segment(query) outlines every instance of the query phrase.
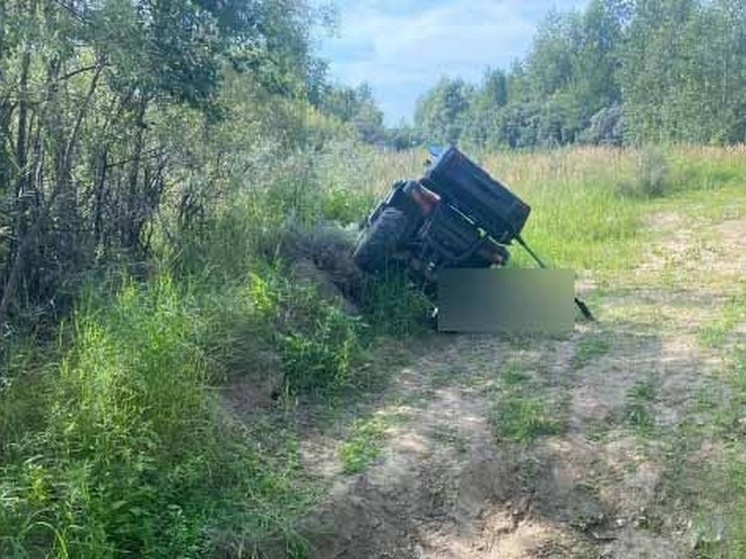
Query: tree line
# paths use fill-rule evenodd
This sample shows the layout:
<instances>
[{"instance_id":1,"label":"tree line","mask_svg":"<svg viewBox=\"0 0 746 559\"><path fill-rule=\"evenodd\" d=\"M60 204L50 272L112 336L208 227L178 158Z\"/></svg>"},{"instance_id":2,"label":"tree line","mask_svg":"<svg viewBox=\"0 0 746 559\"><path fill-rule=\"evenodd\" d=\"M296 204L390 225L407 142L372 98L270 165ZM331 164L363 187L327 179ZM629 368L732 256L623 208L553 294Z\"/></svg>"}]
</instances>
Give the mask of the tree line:
<instances>
[{"instance_id":1,"label":"tree line","mask_svg":"<svg viewBox=\"0 0 746 559\"><path fill-rule=\"evenodd\" d=\"M548 147L578 143L615 145L672 142L727 144L746 141L746 2L741 0L592 0L583 12L553 12L542 22L527 56L507 69L487 68L480 83L473 84L459 78L443 78L418 100L413 126L378 132L378 136L397 148L422 143L458 143L486 149Z\"/></svg>"}]
</instances>

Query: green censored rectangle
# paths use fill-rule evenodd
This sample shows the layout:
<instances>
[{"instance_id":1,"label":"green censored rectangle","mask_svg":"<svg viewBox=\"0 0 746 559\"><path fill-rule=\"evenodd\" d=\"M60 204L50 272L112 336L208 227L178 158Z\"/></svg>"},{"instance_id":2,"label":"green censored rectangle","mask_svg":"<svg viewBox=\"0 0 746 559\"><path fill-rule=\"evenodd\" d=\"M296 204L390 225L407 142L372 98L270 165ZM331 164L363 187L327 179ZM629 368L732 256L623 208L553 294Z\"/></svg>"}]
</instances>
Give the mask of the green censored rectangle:
<instances>
[{"instance_id":1,"label":"green censored rectangle","mask_svg":"<svg viewBox=\"0 0 746 559\"><path fill-rule=\"evenodd\" d=\"M515 269L447 269L439 273L438 286L438 330L445 332L492 333L540 333L553 335L570 333L574 326L574 274L573 270Z\"/></svg>"}]
</instances>

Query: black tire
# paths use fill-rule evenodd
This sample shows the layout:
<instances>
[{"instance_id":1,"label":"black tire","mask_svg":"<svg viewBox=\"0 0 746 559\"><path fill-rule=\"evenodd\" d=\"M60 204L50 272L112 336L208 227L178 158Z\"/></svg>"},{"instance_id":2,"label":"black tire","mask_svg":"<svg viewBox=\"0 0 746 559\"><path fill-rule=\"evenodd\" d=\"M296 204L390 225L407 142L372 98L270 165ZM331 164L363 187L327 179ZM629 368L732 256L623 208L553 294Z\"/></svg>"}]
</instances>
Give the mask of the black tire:
<instances>
[{"instance_id":1,"label":"black tire","mask_svg":"<svg viewBox=\"0 0 746 559\"><path fill-rule=\"evenodd\" d=\"M365 232L363 237L353 254L353 259L358 267L364 271L373 274L385 271L390 266L392 258L403 240L408 227L407 215L395 208L388 207L384 210Z\"/></svg>"}]
</instances>

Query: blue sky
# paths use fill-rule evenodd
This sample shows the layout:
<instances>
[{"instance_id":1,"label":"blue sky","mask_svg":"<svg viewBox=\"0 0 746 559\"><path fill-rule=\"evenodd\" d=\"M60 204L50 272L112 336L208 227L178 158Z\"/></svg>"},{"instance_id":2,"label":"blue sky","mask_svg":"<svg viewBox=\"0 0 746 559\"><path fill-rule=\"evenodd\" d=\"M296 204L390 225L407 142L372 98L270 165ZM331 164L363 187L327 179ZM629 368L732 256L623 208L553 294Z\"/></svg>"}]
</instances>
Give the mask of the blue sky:
<instances>
[{"instance_id":1,"label":"blue sky","mask_svg":"<svg viewBox=\"0 0 746 559\"><path fill-rule=\"evenodd\" d=\"M353 86L365 81L370 84L388 125L395 125L402 119L411 121L417 98L443 76L460 77L472 82L479 82L486 67L507 69L515 58L521 58L527 53L538 24L553 9L561 11L582 10L589 0L331 0L336 8L338 25L334 36L319 36L318 53L329 62L333 81Z\"/></svg>"}]
</instances>

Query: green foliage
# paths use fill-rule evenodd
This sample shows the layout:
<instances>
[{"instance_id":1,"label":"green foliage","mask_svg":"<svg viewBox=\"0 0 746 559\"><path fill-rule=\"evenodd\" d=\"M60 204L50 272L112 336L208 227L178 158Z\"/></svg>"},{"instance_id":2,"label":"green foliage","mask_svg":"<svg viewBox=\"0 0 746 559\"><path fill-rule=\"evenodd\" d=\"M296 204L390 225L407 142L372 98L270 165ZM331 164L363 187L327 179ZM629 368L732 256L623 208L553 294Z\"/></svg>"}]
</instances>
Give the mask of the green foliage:
<instances>
[{"instance_id":1,"label":"green foliage","mask_svg":"<svg viewBox=\"0 0 746 559\"><path fill-rule=\"evenodd\" d=\"M288 284L286 299L283 303L294 315L289 321L289 331L280 335L279 348L283 363L284 376L286 384L293 392L304 391L337 391L351 384L361 364L360 358L362 349L359 338L359 323L336 306L327 302L313 289L294 288Z\"/></svg>"},{"instance_id":2,"label":"green foliage","mask_svg":"<svg viewBox=\"0 0 746 559\"><path fill-rule=\"evenodd\" d=\"M443 78L438 83L418 104L414 119L416 128L421 136L431 143L442 144L456 144L463 133L469 113L473 91L462 79L451 80Z\"/></svg>"},{"instance_id":3,"label":"green foliage","mask_svg":"<svg viewBox=\"0 0 746 559\"><path fill-rule=\"evenodd\" d=\"M266 540L293 539L292 521L307 508L309 494L296 483L297 454L291 435L265 434L254 425L249 436L229 421L212 385L243 378L260 383L267 379L277 395L327 397L368 382L371 374L363 365L364 350L373 337L363 334L361 321L346 314L314 286L298 283L289 273L285 244L294 242L294 224L314 224L324 216L323 195L311 173L306 180L293 165L269 174L280 179L274 188L232 195L235 204L214 207L202 222L181 228L178 243L164 234L155 245L162 258L162 271L145 284L113 278L90 290L74 321L60 332L59 346L48 355L33 346L13 345L0 399L0 453L4 463L0 485L0 555L12 557L49 553L61 556L102 557L129 553L144 557L210 555L226 539L261 546Z\"/></svg>"},{"instance_id":4,"label":"green foliage","mask_svg":"<svg viewBox=\"0 0 746 559\"><path fill-rule=\"evenodd\" d=\"M525 443L529 443L541 436L561 433L563 429L561 422L553 416L551 410L547 410L546 403L542 398L526 394L522 394L515 392L505 399L498 405L495 412L494 421L498 436L505 439Z\"/></svg>"},{"instance_id":5,"label":"green foliage","mask_svg":"<svg viewBox=\"0 0 746 559\"><path fill-rule=\"evenodd\" d=\"M344 226L351 224L359 224L361 220L368 212L370 207L378 201L373 196L371 192L360 189L351 189L349 185L345 186L327 188L321 195L321 213L324 219L331 221L337 222Z\"/></svg>"},{"instance_id":6,"label":"green foliage","mask_svg":"<svg viewBox=\"0 0 746 559\"><path fill-rule=\"evenodd\" d=\"M528 55L505 74L487 69L483 83L473 86L459 79L444 79L430 89L418 103L414 121L420 135L426 143L458 143L470 148L517 148L550 147L575 143L638 145L663 142L734 143L746 141L743 91L746 84L746 14L738 1L704 2L697 0L657 0L650 2L630 3L617 0L594 0L581 12L551 12L540 25Z\"/></svg>"},{"instance_id":7,"label":"green foliage","mask_svg":"<svg viewBox=\"0 0 746 559\"><path fill-rule=\"evenodd\" d=\"M542 211L532 216L525 228L525 237L531 239L532 247L541 254L551 255L553 266L568 266L576 270L589 269L616 269L628 267L635 256L639 214L635 212L632 203L615 195L612 183L597 182L587 183L580 186L559 181L551 185L544 185L541 190L532 193L532 201L535 207L541 207ZM512 266L534 266L529 257L520 251L513 251Z\"/></svg>"},{"instance_id":8,"label":"green foliage","mask_svg":"<svg viewBox=\"0 0 746 559\"><path fill-rule=\"evenodd\" d=\"M636 142L683 141L698 142L735 142L744 140L744 136L736 137L733 132L742 129L742 118L734 116L743 102L741 93L746 75L746 66L741 55L746 47L746 36L743 31L745 14L730 1L707 4L694 1L658 1L639 5L628 31L628 45L623 54L622 78L624 85L626 122L630 139Z\"/></svg>"},{"instance_id":9,"label":"green foliage","mask_svg":"<svg viewBox=\"0 0 746 559\"><path fill-rule=\"evenodd\" d=\"M386 436L387 422L380 418L358 419L353 425L349 439L339 448L339 455L343 465L344 472L350 474L364 472L380 457Z\"/></svg>"},{"instance_id":10,"label":"green foliage","mask_svg":"<svg viewBox=\"0 0 746 559\"><path fill-rule=\"evenodd\" d=\"M90 272L130 258L145 259L152 253L154 237L164 234L160 221L167 221L171 235L203 227L206 218L237 191L259 184L280 184L278 164L267 165L267 158L282 161L334 127L314 113L307 100L315 66L310 51L309 33L315 24L315 11L304 0L160 2L150 5L117 0L72 3L4 0L0 8L0 189L6 204L1 211L0 228L9 233L0 238L1 278L4 296L0 306L0 322L21 322L26 310L51 314L54 320L69 312L76 294ZM290 161L298 192L304 180L297 161ZM318 122L309 126L309 112Z\"/></svg>"},{"instance_id":11,"label":"green foliage","mask_svg":"<svg viewBox=\"0 0 746 559\"><path fill-rule=\"evenodd\" d=\"M373 97L372 90L366 82L356 88L341 86L327 85L320 94L320 99L317 105L322 113L338 118L342 122L351 125L362 141L373 144L385 141L385 131L383 127L383 113L378 107Z\"/></svg>"},{"instance_id":12,"label":"green foliage","mask_svg":"<svg viewBox=\"0 0 746 559\"><path fill-rule=\"evenodd\" d=\"M746 552L746 520L740 512L746 504L744 497L746 490L746 463L742 458L734 457L730 462L726 472L730 494L736 496L733 512L728 519L730 540L729 548L733 556L743 556Z\"/></svg>"},{"instance_id":13,"label":"green foliage","mask_svg":"<svg viewBox=\"0 0 746 559\"><path fill-rule=\"evenodd\" d=\"M699 332L699 340L708 347L719 348L723 347L735 328L746 319L746 293L742 293L732 297L723 305L722 314L715 320L701 328Z\"/></svg>"},{"instance_id":14,"label":"green foliage","mask_svg":"<svg viewBox=\"0 0 746 559\"><path fill-rule=\"evenodd\" d=\"M361 309L369 326L370 335L379 336L405 337L421 335L429 331L428 317L432 311L432 305L417 287L412 285L406 273L400 270L393 269L386 272L382 277L365 279L362 287L361 302Z\"/></svg>"},{"instance_id":15,"label":"green foliage","mask_svg":"<svg viewBox=\"0 0 746 559\"><path fill-rule=\"evenodd\" d=\"M0 508L0 552L7 557L52 553L58 556L115 557L128 553L143 557L201 555L209 552L215 530L251 530L258 539L285 529L283 523L302 508L304 499L292 482L293 461L285 463L259 453L232 426L225 424L211 388L211 359L204 342L215 326L201 308L195 295L178 288L166 275L144 288L128 285L109 307L88 307L75 316L69 349L60 348L60 363L47 371L42 385L23 382L29 371L13 370L11 389L1 395L5 417L5 401L25 400L30 390L42 390L41 409L26 411L39 419L25 425L3 418L4 462L0 492L4 506Z\"/></svg>"},{"instance_id":16,"label":"green foliage","mask_svg":"<svg viewBox=\"0 0 746 559\"><path fill-rule=\"evenodd\" d=\"M214 555L228 539L258 550L266 539L293 541L292 521L307 510L310 497L298 478L298 452L291 433L275 425L234 423L214 386L240 380L254 388L268 378L274 395L330 398L386 375L365 368L366 350L382 336L402 338L425 332L430 303L399 273L361 285L361 318L346 315L333 297L291 275L299 237L328 219L349 225L360 220L392 178L408 177L420 163L418 151L385 157L360 142L406 148L421 142L466 142L477 148L553 146L578 141L613 144L654 140L742 141L746 132L743 13L735 3L657 2L639 4L629 15L614 0L594 1L583 14L550 16L527 59L509 71L487 70L480 86L444 79L420 103L414 125L386 131L370 87L330 86L323 66L309 54L313 10L303 1L241 2L51 2L0 0L0 248L5 370L0 378L0 557L190 557ZM514 160L535 185L527 198L539 208L526 230L536 248L565 266L612 268L629 265L637 239L639 201L615 197L616 174L572 176L561 154L550 156L551 176L537 174L533 160ZM640 167L627 175L635 195L651 197L744 182L746 172L736 159L717 161L683 152L643 153ZM498 434L519 442L562 430L557 408L528 375L507 372L501 384L493 418ZM347 472L363 471L379 457L387 425L378 419L358 421L339 453ZM631 395L630 422L646 428L650 395L643 388ZM578 351L582 362L609 349L591 338ZM706 339L720 344L735 319L728 314Z\"/></svg>"},{"instance_id":17,"label":"green foliage","mask_svg":"<svg viewBox=\"0 0 746 559\"><path fill-rule=\"evenodd\" d=\"M621 146L623 142L622 109L620 105L615 104L611 106L603 108L591 116L589 126L579 135L579 140L584 143L589 143L599 145Z\"/></svg>"},{"instance_id":18,"label":"green foliage","mask_svg":"<svg viewBox=\"0 0 746 559\"><path fill-rule=\"evenodd\" d=\"M647 435L651 434L655 426L655 416L651 407L656 397L657 389L657 383L652 379L645 379L637 382L627 395L627 401L623 410L625 422L634 428L640 435Z\"/></svg>"},{"instance_id":19,"label":"green foliage","mask_svg":"<svg viewBox=\"0 0 746 559\"><path fill-rule=\"evenodd\" d=\"M496 392L494 408L491 415L491 420L498 437L521 443L529 443L541 436L561 433L564 429L561 411L557 405L553 405L547 395L541 391L541 387L526 373L509 367L501 376L499 386Z\"/></svg>"},{"instance_id":20,"label":"green foliage","mask_svg":"<svg viewBox=\"0 0 746 559\"><path fill-rule=\"evenodd\" d=\"M669 184L671 193L693 191L712 191L729 187L740 188L746 179L746 169L742 164L742 157L727 158L717 156L717 151L705 151L699 156L675 151L669 154L668 158L670 162L671 171ZM734 155L740 152L734 151Z\"/></svg>"}]
</instances>

